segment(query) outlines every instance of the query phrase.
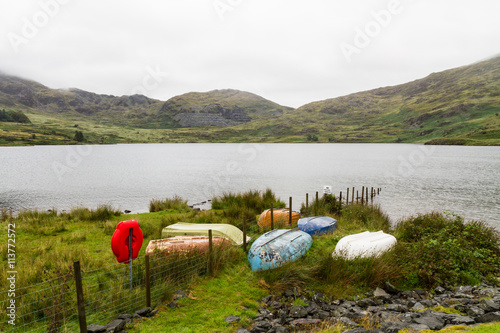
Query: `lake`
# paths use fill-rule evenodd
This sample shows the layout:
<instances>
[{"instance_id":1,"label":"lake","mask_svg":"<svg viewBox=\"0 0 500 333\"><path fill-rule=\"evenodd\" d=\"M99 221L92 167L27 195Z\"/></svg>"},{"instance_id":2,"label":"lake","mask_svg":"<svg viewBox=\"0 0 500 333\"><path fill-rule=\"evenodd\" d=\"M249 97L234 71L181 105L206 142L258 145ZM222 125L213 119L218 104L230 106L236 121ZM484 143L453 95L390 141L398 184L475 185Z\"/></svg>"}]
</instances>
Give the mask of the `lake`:
<instances>
[{"instance_id":1,"label":"lake","mask_svg":"<svg viewBox=\"0 0 500 333\"><path fill-rule=\"evenodd\" d=\"M337 196L341 190L345 198L347 186L361 191L361 186L383 188L376 200L394 223L404 216L433 211L446 211L471 219L484 220L500 228L500 147L434 146L407 144L198 144L131 144L107 145L8 147L0 147L0 208L25 209L67 209L77 206L95 207L101 204L110 204L116 208L138 212L148 212L150 199L179 195L191 204L196 204L226 192L243 192L251 189L264 190L270 187L284 202L293 197L293 209L298 210L308 192L311 199L317 190L322 195L324 185L330 185Z\"/></svg>"}]
</instances>

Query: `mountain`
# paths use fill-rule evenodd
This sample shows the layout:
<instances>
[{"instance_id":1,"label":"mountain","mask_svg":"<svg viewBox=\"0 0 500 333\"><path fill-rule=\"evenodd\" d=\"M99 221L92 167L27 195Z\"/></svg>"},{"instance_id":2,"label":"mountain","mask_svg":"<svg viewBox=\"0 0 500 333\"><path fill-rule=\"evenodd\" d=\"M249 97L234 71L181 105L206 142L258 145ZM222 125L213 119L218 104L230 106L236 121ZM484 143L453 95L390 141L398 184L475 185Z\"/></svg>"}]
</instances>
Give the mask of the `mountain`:
<instances>
[{"instance_id":1,"label":"mountain","mask_svg":"<svg viewBox=\"0 0 500 333\"><path fill-rule=\"evenodd\" d=\"M229 89L186 93L163 102L140 95L122 96L101 95L77 89L61 90L51 89L39 83L0 73L0 109L6 109L5 117L22 110L32 122L20 123L0 121L0 144L45 144L74 143L76 137L95 143L138 142L385 142L413 142L439 144L500 145L500 56L473 64L432 74L424 78L403 84L375 89L310 103L295 109L282 106L252 93Z\"/></svg>"},{"instance_id":2,"label":"mountain","mask_svg":"<svg viewBox=\"0 0 500 333\"><path fill-rule=\"evenodd\" d=\"M474 64L431 74L424 78L400 85L375 89L335 98L310 103L300 107L286 117L288 123L300 124L307 128L321 123L323 130L320 135L327 135L331 141L350 142L426 142L434 139L436 143L444 143L458 139L457 143L477 140L500 139L500 67L500 56ZM311 125L310 119L314 120Z\"/></svg>"},{"instance_id":3,"label":"mountain","mask_svg":"<svg viewBox=\"0 0 500 333\"><path fill-rule=\"evenodd\" d=\"M11 108L18 108L28 111L55 113L59 116L72 119L85 119L98 122L146 128L166 128L212 126L225 126L241 124L256 119L278 116L292 109L282 106L251 93L231 89L221 90L215 90L203 93L193 92L174 97L165 102L149 98L142 95L122 96L102 95L78 89L61 90L51 89L39 83L0 73L0 107Z\"/></svg>"}]
</instances>

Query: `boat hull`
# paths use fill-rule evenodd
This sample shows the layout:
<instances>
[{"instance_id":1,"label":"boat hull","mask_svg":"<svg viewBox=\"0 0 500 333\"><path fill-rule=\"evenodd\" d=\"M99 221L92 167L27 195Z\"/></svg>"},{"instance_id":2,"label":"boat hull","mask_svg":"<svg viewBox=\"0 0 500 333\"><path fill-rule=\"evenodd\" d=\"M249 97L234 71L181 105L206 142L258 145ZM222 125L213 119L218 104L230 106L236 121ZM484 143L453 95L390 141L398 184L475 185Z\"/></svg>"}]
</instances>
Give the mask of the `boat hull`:
<instances>
[{"instance_id":1,"label":"boat hull","mask_svg":"<svg viewBox=\"0 0 500 333\"><path fill-rule=\"evenodd\" d=\"M174 236L195 235L208 236L208 231L212 229L212 236L217 237L224 237L230 240L233 245L239 246L243 245L243 232L235 226L228 224L206 224L188 223L180 222L163 228L161 236L162 238L166 238ZM252 239L247 236L247 243Z\"/></svg>"},{"instance_id":2,"label":"boat hull","mask_svg":"<svg viewBox=\"0 0 500 333\"><path fill-rule=\"evenodd\" d=\"M155 240L151 240L148 245L145 252L146 255L151 255L155 253L161 252L167 255L175 253L198 252L198 253L203 253L209 250L209 237L205 236L176 236L170 238ZM214 247L222 247L227 246L231 243L229 240L223 237L212 237L212 243Z\"/></svg>"},{"instance_id":3,"label":"boat hull","mask_svg":"<svg viewBox=\"0 0 500 333\"><path fill-rule=\"evenodd\" d=\"M374 232L370 232L366 231L361 233L347 236L339 240L333 253L331 254L334 256L342 256L348 259L353 259L359 257L375 257L380 255L389 250L398 243L394 236L387 234L382 231Z\"/></svg>"},{"instance_id":4,"label":"boat hull","mask_svg":"<svg viewBox=\"0 0 500 333\"><path fill-rule=\"evenodd\" d=\"M290 215L289 209L273 209L273 225L276 229L276 227L285 227L290 226L289 213ZM259 217L258 224L261 228L271 228L271 212L269 209L263 211ZM295 227L300 217L300 215L298 212L292 211L292 227Z\"/></svg>"},{"instance_id":5,"label":"boat hull","mask_svg":"<svg viewBox=\"0 0 500 333\"><path fill-rule=\"evenodd\" d=\"M320 235L330 233L336 230L337 226L337 220L327 216L314 216L312 217L302 218L298 220L297 226L300 230L305 232L311 235Z\"/></svg>"},{"instance_id":6,"label":"boat hull","mask_svg":"<svg viewBox=\"0 0 500 333\"><path fill-rule=\"evenodd\" d=\"M304 255L312 245L312 237L306 233L296 229L276 229L266 233L258 238L252 245L248 254L248 260L253 271L263 271L283 266L298 259Z\"/></svg>"}]
</instances>

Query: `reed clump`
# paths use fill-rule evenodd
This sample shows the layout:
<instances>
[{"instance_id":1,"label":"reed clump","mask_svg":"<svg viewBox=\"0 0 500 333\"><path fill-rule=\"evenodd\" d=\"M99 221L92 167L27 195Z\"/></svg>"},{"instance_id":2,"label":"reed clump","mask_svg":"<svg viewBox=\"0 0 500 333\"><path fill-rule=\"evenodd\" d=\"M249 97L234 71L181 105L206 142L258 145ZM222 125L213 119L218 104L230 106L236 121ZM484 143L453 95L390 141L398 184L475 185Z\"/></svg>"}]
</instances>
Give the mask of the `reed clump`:
<instances>
[{"instance_id":1,"label":"reed clump","mask_svg":"<svg viewBox=\"0 0 500 333\"><path fill-rule=\"evenodd\" d=\"M187 200L183 200L180 196L175 195L171 198L161 199L154 199L150 201L150 205L149 212L156 212L168 210L174 211L180 213L184 212L188 212L192 209L187 205Z\"/></svg>"}]
</instances>

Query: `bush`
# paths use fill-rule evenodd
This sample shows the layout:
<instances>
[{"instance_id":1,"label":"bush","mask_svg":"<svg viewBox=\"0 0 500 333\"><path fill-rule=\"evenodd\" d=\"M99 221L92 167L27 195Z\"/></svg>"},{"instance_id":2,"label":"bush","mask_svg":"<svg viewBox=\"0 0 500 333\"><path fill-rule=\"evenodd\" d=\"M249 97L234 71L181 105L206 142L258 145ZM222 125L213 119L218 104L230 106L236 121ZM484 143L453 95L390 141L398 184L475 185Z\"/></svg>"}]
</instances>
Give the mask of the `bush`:
<instances>
[{"instance_id":1,"label":"bush","mask_svg":"<svg viewBox=\"0 0 500 333\"><path fill-rule=\"evenodd\" d=\"M407 274L403 281L410 287L420 286L430 288L440 285L447 287L458 285L474 285L484 280L498 283L495 277L500 273L500 237L498 231L482 222L474 221L467 223L459 216L432 213L417 216L401 222L397 227L396 234L399 241L395 251L397 256L395 260L404 268Z\"/></svg>"}]
</instances>

